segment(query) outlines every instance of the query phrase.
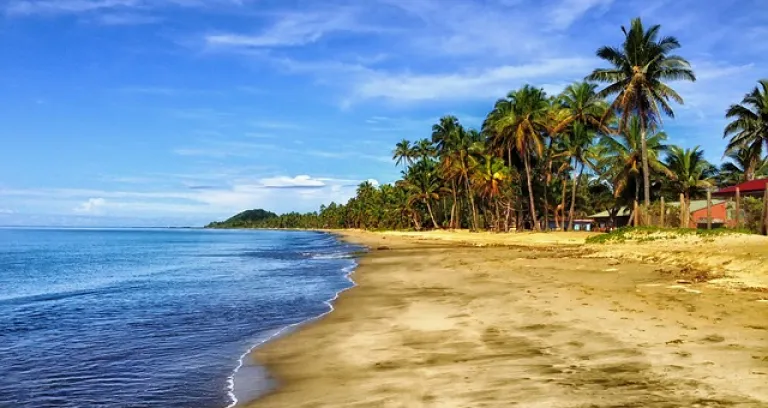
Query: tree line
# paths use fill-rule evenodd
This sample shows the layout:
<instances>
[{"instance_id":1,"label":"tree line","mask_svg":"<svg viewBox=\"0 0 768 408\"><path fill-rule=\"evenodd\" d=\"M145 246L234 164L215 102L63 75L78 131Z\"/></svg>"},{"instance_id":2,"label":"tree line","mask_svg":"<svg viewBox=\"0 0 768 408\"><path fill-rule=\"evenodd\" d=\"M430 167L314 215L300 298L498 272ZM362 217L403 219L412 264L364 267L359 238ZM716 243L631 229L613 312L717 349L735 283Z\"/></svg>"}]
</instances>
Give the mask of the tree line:
<instances>
[{"instance_id":1,"label":"tree line","mask_svg":"<svg viewBox=\"0 0 768 408\"><path fill-rule=\"evenodd\" d=\"M291 213L258 220L240 226L266 228L459 229L506 231L513 229L572 229L577 218L608 209L613 215L620 208L638 202L648 211L652 202L663 197L673 202L681 193L687 202L702 197L708 189L768 176L768 79L764 79L738 103L730 106L725 115L729 122L722 133L728 142L724 155L726 162L718 167L705 160L702 147L684 148L668 143L668 136L663 130L663 117L675 118L671 103L684 104L683 98L669 85L670 81L696 81L695 73L687 59L673 53L681 47L676 37L662 36L659 24L646 28L640 19L633 19L629 27L622 27L623 41L619 47L601 46L596 54L607 66L595 69L582 81L569 85L558 95L550 95L530 84L512 91L496 102L479 129L466 128L455 116L444 116L432 127L431 136L414 141L402 140L394 146L393 162L402 169L400 181L377 186L365 181L346 204L332 203L308 214ZM759 203L746 203L759 209Z\"/></svg>"}]
</instances>

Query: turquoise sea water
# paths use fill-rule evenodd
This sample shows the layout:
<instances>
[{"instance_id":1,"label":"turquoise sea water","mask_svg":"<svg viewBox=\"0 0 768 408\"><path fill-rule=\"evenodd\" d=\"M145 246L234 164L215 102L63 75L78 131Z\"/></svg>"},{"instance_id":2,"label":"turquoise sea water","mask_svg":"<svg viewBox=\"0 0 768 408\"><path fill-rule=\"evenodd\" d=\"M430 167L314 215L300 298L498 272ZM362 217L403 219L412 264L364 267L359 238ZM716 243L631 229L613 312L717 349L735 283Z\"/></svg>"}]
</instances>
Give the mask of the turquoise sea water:
<instances>
[{"instance_id":1,"label":"turquoise sea water","mask_svg":"<svg viewBox=\"0 0 768 408\"><path fill-rule=\"evenodd\" d=\"M0 229L0 407L170 407L223 408L255 397L270 385L262 368L242 364L242 354L288 327L326 313L332 308L328 302L353 283L347 277L356 264L349 254L359 248L342 243L329 234L307 232L179 230L150 230Z\"/></svg>"}]
</instances>

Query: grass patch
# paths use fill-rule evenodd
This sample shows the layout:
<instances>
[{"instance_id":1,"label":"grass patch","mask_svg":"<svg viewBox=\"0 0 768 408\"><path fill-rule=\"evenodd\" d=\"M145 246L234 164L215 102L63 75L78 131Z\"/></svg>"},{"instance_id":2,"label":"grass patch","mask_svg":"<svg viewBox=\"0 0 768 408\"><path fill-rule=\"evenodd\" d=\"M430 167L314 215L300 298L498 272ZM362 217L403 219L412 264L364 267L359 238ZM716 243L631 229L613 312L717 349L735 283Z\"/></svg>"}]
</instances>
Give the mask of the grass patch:
<instances>
[{"instance_id":1,"label":"grass patch","mask_svg":"<svg viewBox=\"0 0 768 408\"><path fill-rule=\"evenodd\" d=\"M591 244L620 243L629 241L636 242L649 242L653 241L674 239L684 237L692 237L708 238L712 239L718 236L745 234L750 234L750 231L741 229L727 229L723 228L710 230L686 228L670 228L668 229L656 227L622 227L608 233L587 238L586 243Z\"/></svg>"}]
</instances>

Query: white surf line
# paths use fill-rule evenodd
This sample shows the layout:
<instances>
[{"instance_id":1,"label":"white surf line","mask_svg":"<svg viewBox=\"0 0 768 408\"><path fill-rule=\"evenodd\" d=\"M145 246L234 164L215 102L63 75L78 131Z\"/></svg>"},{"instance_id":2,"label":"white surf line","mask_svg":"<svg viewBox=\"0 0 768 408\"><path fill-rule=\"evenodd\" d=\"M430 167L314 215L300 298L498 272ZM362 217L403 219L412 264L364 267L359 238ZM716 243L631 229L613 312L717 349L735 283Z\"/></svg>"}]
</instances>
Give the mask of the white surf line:
<instances>
[{"instance_id":1,"label":"white surf line","mask_svg":"<svg viewBox=\"0 0 768 408\"><path fill-rule=\"evenodd\" d=\"M245 359L258 347L279 336L283 333L292 328L321 318L331 313L335 310L333 304L342 293L357 286L357 285L351 277L359 264L355 260L353 265L343 268L342 271L346 271L345 278L353 285L340 290L330 299L323 302L329 307L328 311L317 316L307 319L303 321L291 324L280 329L272 335L250 347L245 353L240 356L238 363L232 374L227 378L227 394L231 401L227 408L235 408L239 402L234 392L235 386L235 377L244 364Z\"/></svg>"}]
</instances>

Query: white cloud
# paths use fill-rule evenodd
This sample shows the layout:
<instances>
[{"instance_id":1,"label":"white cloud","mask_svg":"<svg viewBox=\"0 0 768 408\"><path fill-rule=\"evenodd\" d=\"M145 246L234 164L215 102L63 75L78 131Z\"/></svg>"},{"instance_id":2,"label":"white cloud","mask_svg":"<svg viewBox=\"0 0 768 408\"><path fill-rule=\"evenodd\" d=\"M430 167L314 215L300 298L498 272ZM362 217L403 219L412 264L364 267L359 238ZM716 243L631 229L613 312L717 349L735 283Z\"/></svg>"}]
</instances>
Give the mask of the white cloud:
<instances>
[{"instance_id":1,"label":"white cloud","mask_svg":"<svg viewBox=\"0 0 768 408\"><path fill-rule=\"evenodd\" d=\"M0 196L5 203L25 208L25 214L42 214L68 216L86 216L118 218L124 217L149 218L185 216L189 219L197 219L201 225L214 219L223 218L245 209L263 208L278 212L297 211L314 211L322 204L333 202L345 202L355 194L355 188L364 180L351 178L318 177L307 175L290 176L280 175L252 180L236 180L226 186L208 186L202 189L191 189L183 183L178 188L159 191L143 191L131 190L117 191L57 188L49 189L0 189ZM374 185L378 185L377 180L370 180ZM0 214L13 214L1 211Z\"/></svg>"},{"instance_id":2,"label":"white cloud","mask_svg":"<svg viewBox=\"0 0 768 408\"><path fill-rule=\"evenodd\" d=\"M595 8L601 8L606 9L614 0L561 0L557 5L553 6L551 13L551 27L558 29L565 29L569 27L576 21L589 11Z\"/></svg>"},{"instance_id":3,"label":"white cloud","mask_svg":"<svg viewBox=\"0 0 768 408\"><path fill-rule=\"evenodd\" d=\"M241 6L250 0L9 0L4 7L5 14L19 16L66 14L77 14L107 11L138 9L145 10L162 7L182 7Z\"/></svg>"},{"instance_id":4,"label":"white cloud","mask_svg":"<svg viewBox=\"0 0 768 408\"><path fill-rule=\"evenodd\" d=\"M322 180L314 179L307 175L299 175L294 177L282 176L268 178L264 178L260 180L261 185L268 188L297 188L301 187L310 188L324 187L326 185Z\"/></svg>"},{"instance_id":5,"label":"white cloud","mask_svg":"<svg viewBox=\"0 0 768 408\"><path fill-rule=\"evenodd\" d=\"M0 214L13 214L17 213L15 211L10 209L0 208Z\"/></svg>"},{"instance_id":6,"label":"white cloud","mask_svg":"<svg viewBox=\"0 0 768 408\"><path fill-rule=\"evenodd\" d=\"M134 25L155 24L163 21L163 19L155 16L146 15L131 13L107 13L96 16L93 20L96 23L108 26L123 26Z\"/></svg>"},{"instance_id":7,"label":"white cloud","mask_svg":"<svg viewBox=\"0 0 768 408\"><path fill-rule=\"evenodd\" d=\"M53 14L78 13L109 9L136 7L142 4L142 0L27 0L23 1L13 1L9 2L5 9L7 14L16 15Z\"/></svg>"},{"instance_id":8,"label":"white cloud","mask_svg":"<svg viewBox=\"0 0 768 408\"><path fill-rule=\"evenodd\" d=\"M523 82L547 77L553 75L570 76L578 80L595 62L588 58L558 58L518 65L506 65L473 72L438 74L407 74L397 75L378 73L362 80L355 85L354 98L360 99L379 98L393 100L410 101L444 99L451 100L483 99L491 97L500 97Z\"/></svg>"},{"instance_id":9,"label":"white cloud","mask_svg":"<svg viewBox=\"0 0 768 408\"><path fill-rule=\"evenodd\" d=\"M366 33L379 32L383 30L374 25L361 23L352 9L336 9L332 11L291 13L284 14L272 25L258 34L222 33L205 35L204 40L209 47L236 48L261 48L301 46L317 42L322 38L333 33L343 32Z\"/></svg>"},{"instance_id":10,"label":"white cloud","mask_svg":"<svg viewBox=\"0 0 768 408\"><path fill-rule=\"evenodd\" d=\"M76 207L74 211L78 213L99 214L103 212L103 209L107 202L104 198L90 198L85 202Z\"/></svg>"}]
</instances>

